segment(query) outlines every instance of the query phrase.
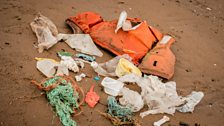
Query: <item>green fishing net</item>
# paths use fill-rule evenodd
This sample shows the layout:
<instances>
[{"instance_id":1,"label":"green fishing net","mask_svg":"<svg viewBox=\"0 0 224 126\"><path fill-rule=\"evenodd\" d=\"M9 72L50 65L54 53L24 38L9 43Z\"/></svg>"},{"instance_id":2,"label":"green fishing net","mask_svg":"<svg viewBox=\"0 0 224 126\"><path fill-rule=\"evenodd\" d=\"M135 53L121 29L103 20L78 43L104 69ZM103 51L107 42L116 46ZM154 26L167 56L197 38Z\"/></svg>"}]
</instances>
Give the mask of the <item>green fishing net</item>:
<instances>
[{"instance_id":1,"label":"green fishing net","mask_svg":"<svg viewBox=\"0 0 224 126\"><path fill-rule=\"evenodd\" d=\"M69 82L61 77L56 77L48 79L44 82L43 86L46 87L56 83L60 83L58 86L51 90L46 92L46 94L50 104L54 107L56 112L60 119L61 123L65 126L77 126L76 122L73 119L72 121L71 115L74 111L73 112L73 108L78 108L78 102L77 102L79 97L78 94L78 92L74 91L73 86L72 88L71 82Z\"/></svg>"},{"instance_id":2,"label":"green fishing net","mask_svg":"<svg viewBox=\"0 0 224 126\"><path fill-rule=\"evenodd\" d=\"M129 121L132 116L132 112L130 108L121 106L118 104L115 98L116 97L109 96L108 99L108 109L107 113L108 113L112 116L120 118L123 122L125 122Z\"/></svg>"}]
</instances>

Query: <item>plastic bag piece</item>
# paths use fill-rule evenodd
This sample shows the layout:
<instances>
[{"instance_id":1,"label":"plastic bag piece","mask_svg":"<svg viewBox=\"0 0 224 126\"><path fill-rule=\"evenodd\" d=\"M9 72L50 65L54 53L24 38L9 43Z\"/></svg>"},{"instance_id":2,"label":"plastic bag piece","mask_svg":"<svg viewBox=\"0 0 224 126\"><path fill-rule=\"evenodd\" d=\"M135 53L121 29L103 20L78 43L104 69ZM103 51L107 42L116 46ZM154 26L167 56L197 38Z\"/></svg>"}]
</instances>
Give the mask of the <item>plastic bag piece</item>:
<instances>
[{"instance_id":1,"label":"plastic bag piece","mask_svg":"<svg viewBox=\"0 0 224 126\"><path fill-rule=\"evenodd\" d=\"M60 64L67 67L68 69L73 71L74 72L79 72L79 68L77 64L72 57L68 56L62 56L61 59Z\"/></svg>"},{"instance_id":2,"label":"plastic bag piece","mask_svg":"<svg viewBox=\"0 0 224 126\"><path fill-rule=\"evenodd\" d=\"M92 40L89 34L59 34L57 38L59 40L64 40L69 46L77 51L81 52L86 54L93 55L101 57L103 56L103 54L96 46Z\"/></svg>"},{"instance_id":3,"label":"plastic bag piece","mask_svg":"<svg viewBox=\"0 0 224 126\"><path fill-rule=\"evenodd\" d=\"M133 112L137 112L141 109L143 108L144 104L143 100L141 96L138 92L131 90L125 87L123 87L118 95L123 97L119 98L119 103L124 106L129 107Z\"/></svg>"},{"instance_id":4,"label":"plastic bag piece","mask_svg":"<svg viewBox=\"0 0 224 126\"><path fill-rule=\"evenodd\" d=\"M122 27L124 22L126 21L127 17L127 12L126 11L122 11L120 14L119 18L116 29L115 28L115 32L116 34L118 30Z\"/></svg>"},{"instance_id":5,"label":"plastic bag piece","mask_svg":"<svg viewBox=\"0 0 224 126\"><path fill-rule=\"evenodd\" d=\"M202 92L197 92L193 91L192 93L185 98L184 98L186 102L185 104L180 107L177 107L177 109L178 111L186 113L187 112L192 112L194 111L194 107L199 103L204 96L204 93Z\"/></svg>"},{"instance_id":6,"label":"plastic bag piece","mask_svg":"<svg viewBox=\"0 0 224 126\"><path fill-rule=\"evenodd\" d=\"M30 23L30 25L32 29L32 30L36 35L38 39L38 49L39 53L42 53L44 49L48 49L53 46L53 45L57 43L57 41L56 37L58 33L57 29L53 22L51 20L44 16L40 14L38 14L34 20L34 21Z\"/></svg>"},{"instance_id":7,"label":"plastic bag piece","mask_svg":"<svg viewBox=\"0 0 224 126\"><path fill-rule=\"evenodd\" d=\"M122 11L120 14L116 29L115 28L115 33L117 33L117 31L121 28L124 30L122 31L127 31L134 30L140 26L140 23L137 23L133 28L132 23L130 20L126 20L127 18L127 12L126 11Z\"/></svg>"},{"instance_id":8,"label":"plastic bag piece","mask_svg":"<svg viewBox=\"0 0 224 126\"><path fill-rule=\"evenodd\" d=\"M86 94L85 101L89 106L93 108L94 106L95 108L95 106L98 102L100 98L99 95L96 94L96 92L94 92L94 85L92 85L88 93Z\"/></svg>"},{"instance_id":9,"label":"plastic bag piece","mask_svg":"<svg viewBox=\"0 0 224 126\"><path fill-rule=\"evenodd\" d=\"M142 74L141 72L137 67L127 60L123 58L120 59L115 71L116 75L119 77L123 76L127 74L134 73L139 76L143 75Z\"/></svg>"},{"instance_id":10,"label":"plastic bag piece","mask_svg":"<svg viewBox=\"0 0 224 126\"><path fill-rule=\"evenodd\" d=\"M163 118L153 123L153 126L160 126L169 121L171 119L169 117L165 116L163 116Z\"/></svg>"},{"instance_id":11,"label":"plastic bag piece","mask_svg":"<svg viewBox=\"0 0 224 126\"><path fill-rule=\"evenodd\" d=\"M91 65L95 72L102 76L116 76L115 72L116 68L117 65L120 59L123 58L129 61L133 60L132 59L128 54L124 54L124 55L117 56L114 58L104 63L97 64L99 63L95 62L92 62Z\"/></svg>"},{"instance_id":12,"label":"plastic bag piece","mask_svg":"<svg viewBox=\"0 0 224 126\"><path fill-rule=\"evenodd\" d=\"M78 82L82 80L82 78L85 78L86 76L87 75L83 73L79 75L76 75L75 78L77 82Z\"/></svg>"},{"instance_id":13,"label":"plastic bag piece","mask_svg":"<svg viewBox=\"0 0 224 126\"><path fill-rule=\"evenodd\" d=\"M56 61L52 59L42 58L36 58L34 59L38 60L36 65L37 69L41 72L47 77L52 77L56 75L69 75L68 69L65 68Z\"/></svg>"},{"instance_id":14,"label":"plastic bag piece","mask_svg":"<svg viewBox=\"0 0 224 126\"><path fill-rule=\"evenodd\" d=\"M138 67L143 73L156 75L167 79L171 79L174 73L175 57L175 56L171 50L170 49L171 44L175 41L173 38L167 35L165 35L160 42L158 42L156 46L143 58L142 62Z\"/></svg>"},{"instance_id":15,"label":"plastic bag piece","mask_svg":"<svg viewBox=\"0 0 224 126\"><path fill-rule=\"evenodd\" d=\"M122 88L123 88L124 84L121 82L108 77L106 77L102 80L101 84L104 88L104 92L108 94L113 96L117 96Z\"/></svg>"},{"instance_id":16,"label":"plastic bag piece","mask_svg":"<svg viewBox=\"0 0 224 126\"><path fill-rule=\"evenodd\" d=\"M130 20L131 24L136 24L140 23L138 27L134 30L128 31L119 30L116 34L115 31L116 28L118 20L108 21L103 21L101 17L101 16L91 12L85 12L87 13L83 13L76 15L78 16L70 17L69 20L74 23L78 25L84 32L85 33L89 33L95 43L117 55L119 55L128 54L131 58L132 56L132 61L136 64L138 64L138 61L144 57L148 51L150 49L151 49L153 43L161 39L162 38L162 34L156 29L152 27L149 27L146 21L141 21L140 19L136 18L127 18L126 22ZM89 22L94 22L93 25L89 26Z\"/></svg>"}]
</instances>

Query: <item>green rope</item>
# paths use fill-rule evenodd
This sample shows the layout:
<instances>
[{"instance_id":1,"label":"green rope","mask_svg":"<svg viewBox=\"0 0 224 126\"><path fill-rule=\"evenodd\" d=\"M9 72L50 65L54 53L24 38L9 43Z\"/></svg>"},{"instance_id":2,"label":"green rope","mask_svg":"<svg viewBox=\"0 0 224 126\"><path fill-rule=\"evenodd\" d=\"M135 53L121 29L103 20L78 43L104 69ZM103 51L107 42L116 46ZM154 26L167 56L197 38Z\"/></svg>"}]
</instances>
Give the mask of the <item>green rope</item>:
<instances>
[{"instance_id":1,"label":"green rope","mask_svg":"<svg viewBox=\"0 0 224 126\"><path fill-rule=\"evenodd\" d=\"M46 87L53 84L57 82L60 82L60 84L55 88L47 92L46 93L50 104L55 108L56 112L60 119L60 120L64 126L77 126L76 122L73 119L72 121L71 115L73 112L73 108L78 108L78 102L77 102L79 97L77 92L75 90L75 94L74 95L74 90L70 82L68 82L64 79L61 77L55 77L47 80L46 82L42 85Z\"/></svg>"},{"instance_id":2,"label":"green rope","mask_svg":"<svg viewBox=\"0 0 224 126\"><path fill-rule=\"evenodd\" d=\"M109 96L108 99L108 111L107 111L110 115L115 117L115 116L121 119L123 119L121 120L125 122L129 121L132 116L132 112L130 108L121 106L118 104L115 98L116 97Z\"/></svg>"}]
</instances>

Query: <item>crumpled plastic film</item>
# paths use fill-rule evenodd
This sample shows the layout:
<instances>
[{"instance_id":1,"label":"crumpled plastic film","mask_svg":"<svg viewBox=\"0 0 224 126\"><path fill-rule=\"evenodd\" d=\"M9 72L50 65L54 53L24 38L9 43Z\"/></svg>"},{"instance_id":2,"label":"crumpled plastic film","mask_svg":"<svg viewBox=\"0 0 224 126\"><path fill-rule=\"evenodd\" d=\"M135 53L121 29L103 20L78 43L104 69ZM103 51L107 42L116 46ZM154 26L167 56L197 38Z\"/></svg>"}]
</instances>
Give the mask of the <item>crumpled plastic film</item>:
<instances>
[{"instance_id":1,"label":"crumpled plastic film","mask_svg":"<svg viewBox=\"0 0 224 126\"><path fill-rule=\"evenodd\" d=\"M30 23L30 25L33 31L36 35L38 39L38 49L39 53L42 53L44 49L48 49L53 46L53 45L57 43L57 39L56 37L58 33L58 31L56 27L52 21L48 18L40 14L38 14L34 20L34 21Z\"/></svg>"},{"instance_id":2,"label":"crumpled plastic film","mask_svg":"<svg viewBox=\"0 0 224 126\"><path fill-rule=\"evenodd\" d=\"M143 100L141 96L138 92L131 90L125 87L123 87L118 95L123 97L119 98L119 103L124 106L129 107L133 112L137 112L141 109L143 108L144 104Z\"/></svg>"},{"instance_id":3,"label":"crumpled plastic film","mask_svg":"<svg viewBox=\"0 0 224 126\"><path fill-rule=\"evenodd\" d=\"M60 34L62 33L58 34L57 38L58 40L62 40L66 42L69 46L77 51L81 52L86 54L93 55L101 57L103 56L103 54L97 47L94 43L92 39L89 34Z\"/></svg>"}]
</instances>

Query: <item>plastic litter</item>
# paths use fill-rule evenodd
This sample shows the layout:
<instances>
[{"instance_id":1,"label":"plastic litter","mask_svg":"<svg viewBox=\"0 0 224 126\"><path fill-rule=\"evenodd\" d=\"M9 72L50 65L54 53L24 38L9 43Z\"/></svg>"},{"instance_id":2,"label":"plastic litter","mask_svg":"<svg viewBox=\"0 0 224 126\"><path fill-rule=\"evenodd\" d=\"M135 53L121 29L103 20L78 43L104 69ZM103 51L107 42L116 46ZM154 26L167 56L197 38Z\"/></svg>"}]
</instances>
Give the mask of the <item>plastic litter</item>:
<instances>
[{"instance_id":1,"label":"plastic litter","mask_svg":"<svg viewBox=\"0 0 224 126\"><path fill-rule=\"evenodd\" d=\"M125 87L123 87L118 95L123 97L119 98L119 103L124 106L128 107L134 112L136 112L143 108L144 104L144 103L141 96L138 92L131 90Z\"/></svg>"},{"instance_id":2,"label":"plastic litter","mask_svg":"<svg viewBox=\"0 0 224 126\"><path fill-rule=\"evenodd\" d=\"M39 89L46 91L47 98L50 104L54 107L56 112L60 119L61 123L65 126L77 126L76 122L73 120L72 119L71 114L75 114L77 115L81 113L79 112L78 114L76 111L80 110L80 106L81 106L84 100L80 98L80 96L81 94L83 98L84 93L80 87L76 84L74 80L68 77L67 77L55 76L57 77L48 78L43 81L41 82L43 83L38 83L34 81L31 82L36 85Z\"/></svg>"},{"instance_id":3,"label":"plastic litter","mask_svg":"<svg viewBox=\"0 0 224 126\"><path fill-rule=\"evenodd\" d=\"M117 65L120 59L123 58L128 59L126 60L131 61L131 57L129 55L125 54L124 55L118 56L117 56L114 58L104 63L97 64L99 63L95 62L92 62L91 65L95 72L99 74L97 75L106 76L116 76L115 72L116 68Z\"/></svg>"},{"instance_id":4,"label":"plastic litter","mask_svg":"<svg viewBox=\"0 0 224 126\"><path fill-rule=\"evenodd\" d=\"M79 68L77 64L72 57L68 56L61 56L61 59L60 64L67 67L68 69L73 71L74 72L79 72Z\"/></svg>"},{"instance_id":5,"label":"plastic litter","mask_svg":"<svg viewBox=\"0 0 224 126\"><path fill-rule=\"evenodd\" d=\"M140 113L140 115L142 118L147 115L151 114L164 113L170 114L174 114L176 109L175 107L180 105L184 103L184 102L178 94L177 95L176 88L176 83L172 81L165 83L161 82L157 76L152 76L140 77L134 74L128 74L130 75L126 75L118 79L118 80L122 82L126 82L137 83L138 86L141 87L141 95L143 99L143 100L148 106L149 110L145 112Z\"/></svg>"},{"instance_id":6,"label":"plastic litter","mask_svg":"<svg viewBox=\"0 0 224 126\"><path fill-rule=\"evenodd\" d=\"M134 73L139 76L143 75L142 74L141 72L137 67L127 60L123 58L120 59L115 71L116 75L119 77L123 76L127 74Z\"/></svg>"},{"instance_id":7,"label":"plastic litter","mask_svg":"<svg viewBox=\"0 0 224 126\"><path fill-rule=\"evenodd\" d=\"M48 49L53 46L53 45L57 43L57 41L56 37L58 33L57 29L53 22L48 18L44 16L39 13L35 18L33 22L30 23L30 25L32 29L32 30L36 35L38 39L38 49L39 53L42 53L44 49Z\"/></svg>"},{"instance_id":8,"label":"plastic litter","mask_svg":"<svg viewBox=\"0 0 224 126\"><path fill-rule=\"evenodd\" d=\"M100 77L99 76L95 76L94 79L95 81L99 81L100 79Z\"/></svg>"},{"instance_id":9,"label":"plastic litter","mask_svg":"<svg viewBox=\"0 0 224 126\"><path fill-rule=\"evenodd\" d=\"M146 55L143 59L141 64L137 67L144 73L151 74L159 76L167 79L171 79L174 73L175 57L175 56L171 50L170 51L171 44L175 41L171 36L167 35L165 35L157 44L150 52L146 54Z\"/></svg>"},{"instance_id":10,"label":"plastic litter","mask_svg":"<svg viewBox=\"0 0 224 126\"><path fill-rule=\"evenodd\" d=\"M171 119L169 117L165 116L163 116L163 118L153 123L154 126L160 126L169 121Z\"/></svg>"},{"instance_id":11,"label":"plastic litter","mask_svg":"<svg viewBox=\"0 0 224 126\"><path fill-rule=\"evenodd\" d=\"M150 76L140 77L135 74L129 74L119 78L118 81L125 83L126 82L132 83L136 83L140 88L141 86L141 95L143 100L148 106L149 110L144 112L140 113L140 115L143 119L143 117L150 114L165 113L173 115L175 112L177 110L181 112L191 112L195 109L194 108L200 101L204 95L203 92L194 92L194 91L189 95L186 97L178 96L177 92L176 91L176 83L173 81L171 81L164 83L156 76Z\"/></svg>"},{"instance_id":12,"label":"plastic litter","mask_svg":"<svg viewBox=\"0 0 224 126\"><path fill-rule=\"evenodd\" d=\"M36 58L34 59L38 60L36 64L37 69L41 72L47 77L52 77L56 75L56 76L59 75L69 75L68 69L67 69L58 62L52 59L44 58Z\"/></svg>"},{"instance_id":13,"label":"plastic litter","mask_svg":"<svg viewBox=\"0 0 224 126\"><path fill-rule=\"evenodd\" d=\"M89 34L58 34L57 39L60 40L64 40L69 46L77 51L81 52L86 54L93 55L101 57L103 56L103 53L97 48Z\"/></svg>"},{"instance_id":14,"label":"plastic litter","mask_svg":"<svg viewBox=\"0 0 224 126\"><path fill-rule=\"evenodd\" d=\"M186 113L187 112L192 112L194 111L194 107L199 103L204 96L204 93L202 92L197 92L193 91L190 95L186 96L185 100L186 102L185 104L180 107L177 107L177 109L178 111Z\"/></svg>"},{"instance_id":15,"label":"plastic litter","mask_svg":"<svg viewBox=\"0 0 224 126\"><path fill-rule=\"evenodd\" d=\"M131 21L125 19L127 19L127 12L126 11L122 11L120 14L116 29L115 28L115 33L117 33L117 31L121 28L124 30L122 31L127 31L134 30L140 26L139 22L136 26L132 27L132 25Z\"/></svg>"},{"instance_id":16,"label":"plastic litter","mask_svg":"<svg viewBox=\"0 0 224 126\"><path fill-rule=\"evenodd\" d=\"M116 55L120 55L127 54L131 57L132 57L132 61L136 64L138 64L138 61L143 58L152 46L154 42L158 42L162 37L162 34L156 29L148 25L146 21L143 21L137 18L127 18L125 22L131 21L131 25L134 24L140 25L134 30L127 31L120 30L116 33L115 32L116 27L118 23L118 20L107 21L103 21L102 17L99 15L95 13L91 12L85 12L75 16L69 17L68 20L75 25L79 26L79 28L83 30L84 33L88 33L96 44L110 51Z\"/></svg>"},{"instance_id":17,"label":"plastic litter","mask_svg":"<svg viewBox=\"0 0 224 126\"><path fill-rule=\"evenodd\" d=\"M91 56L84 54L78 53L80 54L76 54L76 57L79 58L83 59L87 61L92 62L96 60L97 59L93 56Z\"/></svg>"},{"instance_id":18,"label":"plastic litter","mask_svg":"<svg viewBox=\"0 0 224 126\"><path fill-rule=\"evenodd\" d=\"M75 78L77 82L81 81L82 79L82 78L86 77L86 74L82 73L80 75L76 75Z\"/></svg>"},{"instance_id":19,"label":"plastic litter","mask_svg":"<svg viewBox=\"0 0 224 126\"><path fill-rule=\"evenodd\" d=\"M121 89L123 88L124 84L121 82L108 77L105 77L102 81L101 83L104 88L104 92L108 94L113 96L117 96Z\"/></svg>"},{"instance_id":20,"label":"plastic litter","mask_svg":"<svg viewBox=\"0 0 224 126\"><path fill-rule=\"evenodd\" d=\"M94 106L95 108L95 106L98 102L100 98L99 95L96 94L96 92L94 92L94 85L92 85L88 93L86 94L85 101L89 106L93 108Z\"/></svg>"}]
</instances>

